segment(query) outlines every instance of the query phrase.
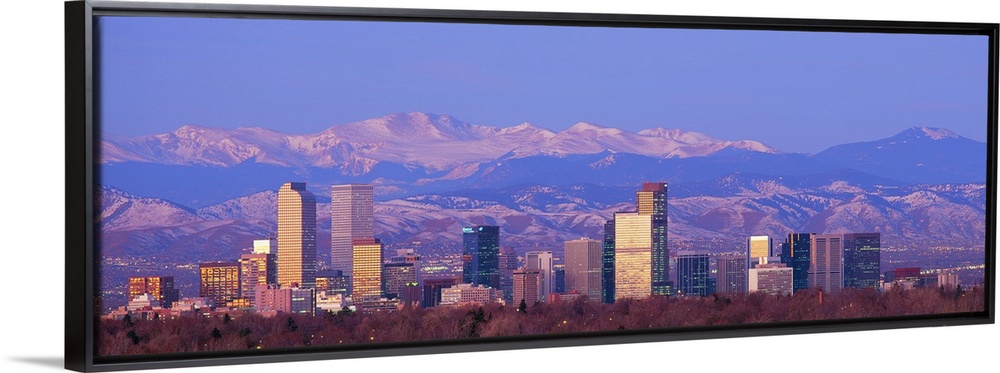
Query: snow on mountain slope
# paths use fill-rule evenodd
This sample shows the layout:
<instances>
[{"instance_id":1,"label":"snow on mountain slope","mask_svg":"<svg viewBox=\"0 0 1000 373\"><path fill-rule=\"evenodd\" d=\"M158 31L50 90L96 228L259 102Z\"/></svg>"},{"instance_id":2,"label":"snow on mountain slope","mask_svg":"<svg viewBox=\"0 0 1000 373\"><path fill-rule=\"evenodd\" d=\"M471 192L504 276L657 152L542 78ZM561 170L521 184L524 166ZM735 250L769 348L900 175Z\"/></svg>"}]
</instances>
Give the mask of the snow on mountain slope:
<instances>
[{"instance_id":1,"label":"snow on mountain slope","mask_svg":"<svg viewBox=\"0 0 1000 373\"><path fill-rule=\"evenodd\" d=\"M556 155L593 154L609 151L660 157L686 157L707 155L728 148L775 153L775 149L751 140L735 141L717 140L699 133L663 129L647 130L636 133L582 122L558 133L526 123L504 128L470 124L449 116L415 112L404 114L395 114L334 126L315 134L293 135L260 128L240 128L232 130L186 125L170 133L129 138L107 135L102 138L102 163L147 162L167 164L229 167L250 160L261 163L300 168L309 166L341 170L346 175L365 174L381 161L415 165L433 170L446 170L458 165L545 154Z\"/></svg>"}]
</instances>

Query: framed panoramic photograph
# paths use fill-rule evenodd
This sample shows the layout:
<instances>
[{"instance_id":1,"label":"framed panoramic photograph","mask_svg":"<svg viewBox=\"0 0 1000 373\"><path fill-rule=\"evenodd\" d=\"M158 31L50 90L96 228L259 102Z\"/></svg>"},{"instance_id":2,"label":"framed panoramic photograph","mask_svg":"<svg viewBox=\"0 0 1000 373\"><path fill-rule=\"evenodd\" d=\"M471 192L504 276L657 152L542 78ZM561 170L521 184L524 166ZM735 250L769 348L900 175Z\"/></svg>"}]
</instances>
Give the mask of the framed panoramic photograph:
<instances>
[{"instance_id":1,"label":"framed panoramic photograph","mask_svg":"<svg viewBox=\"0 0 1000 373\"><path fill-rule=\"evenodd\" d=\"M997 24L577 13L175 3L72 1L66 3L66 369L104 371L526 349L994 323L996 234Z\"/></svg>"}]
</instances>

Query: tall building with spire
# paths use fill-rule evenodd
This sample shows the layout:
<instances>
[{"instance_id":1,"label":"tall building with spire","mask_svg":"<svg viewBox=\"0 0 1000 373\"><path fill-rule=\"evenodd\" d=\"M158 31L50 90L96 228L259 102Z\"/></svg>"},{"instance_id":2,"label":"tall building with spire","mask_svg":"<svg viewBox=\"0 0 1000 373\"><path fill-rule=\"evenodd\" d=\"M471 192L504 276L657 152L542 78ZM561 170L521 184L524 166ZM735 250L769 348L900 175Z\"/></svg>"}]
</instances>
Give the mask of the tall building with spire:
<instances>
[{"instance_id":1,"label":"tall building with spire","mask_svg":"<svg viewBox=\"0 0 1000 373\"><path fill-rule=\"evenodd\" d=\"M302 288L314 288L317 269L316 256L316 236L317 232L316 215L316 199L312 193L306 190L306 183L298 182L287 182L280 187L278 193L278 216L277 257L278 267L277 280L279 285L283 287L291 287L295 284Z\"/></svg>"},{"instance_id":2,"label":"tall building with spire","mask_svg":"<svg viewBox=\"0 0 1000 373\"><path fill-rule=\"evenodd\" d=\"M352 254L353 250L352 241L357 238L369 238L374 237L374 193L372 184L346 184L344 185L332 185L331 190L331 264L333 270L340 270L344 276L351 277L353 268Z\"/></svg>"},{"instance_id":3,"label":"tall building with spire","mask_svg":"<svg viewBox=\"0 0 1000 373\"><path fill-rule=\"evenodd\" d=\"M668 235L667 202L667 184L663 182L644 182L641 189L636 194L637 214L651 217L651 284L652 294L661 295L671 295L671 285L669 279L669 251L667 239Z\"/></svg>"}]
</instances>

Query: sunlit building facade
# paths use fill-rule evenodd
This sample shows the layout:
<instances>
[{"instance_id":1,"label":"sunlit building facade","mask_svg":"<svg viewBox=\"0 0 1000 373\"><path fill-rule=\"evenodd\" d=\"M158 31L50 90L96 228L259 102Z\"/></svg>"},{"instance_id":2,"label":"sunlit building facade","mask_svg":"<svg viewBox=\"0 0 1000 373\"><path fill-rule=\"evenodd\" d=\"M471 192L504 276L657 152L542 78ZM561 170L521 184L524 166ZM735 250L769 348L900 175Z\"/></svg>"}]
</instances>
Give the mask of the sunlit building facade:
<instances>
[{"instance_id":1,"label":"sunlit building facade","mask_svg":"<svg viewBox=\"0 0 1000 373\"><path fill-rule=\"evenodd\" d=\"M241 291L242 296L249 299L251 306L255 305L256 288L258 285L277 284L277 258L275 254L263 253L259 254L244 254L239 258Z\"/></svg>"},{"instance_id":2,"label":"sunlit building facade","mask_svg":"<svg viewBox=\"0 0 1000 373\"><path fill-rule=\"evenodd\" d=\"M615 224L615 299L633 298L638 299L649 297L652 293L652 279L651 274L652 264L652 215L644 215L634 212L619 212L614 214Z\"/></svg>"},{"instance_id":3,"label":"sunlit building facade","mask_svg":"<svg viewBox=\"0 0 1000 373\"><path fill-rule=\"evenodd\" d=\"M225 262L215 262L213 263L203 263L199 264L200 284L200 297L211 299L214 305L219 306L223 306L232 301L241 297L240 264L235 262L231 263Z\"/></svg>"},{"instance_id":4,"label":"sunlit building facade","mask_svg":"<svg viewBox=\"0 0 1000 373\"><path fill-rule=\"evenodd\" d=\"M761 258L765 258L774 256L773 251L773 242L769 236L750 236L747 241L747 247L748 265L752 267L758 264Z\"/></svg>"},{"instance_id":5,"label":"sunlit building facade","mask_svg":"<svg viewBox=\"0 0 1000 373\"><path fill-rule=\"evenodd\" d=\"M353 248L352 243L354 238L367 238L374 237L374 189L372 184L347 184L343 185L332 185L331 190L331 261L332 269L342 271L344 276L352 277L353 267Z\"/></svg>"},{"instance_id":6,"label":"sunlit building facade","mask_svg":"<svg viewBox=\"0 0 1000 373\"><path fill-rule=\"evenodd\" d=\"M277 254L277 240L273 238L268 238L266 239L259 239L253 241L252 254Z\"/></svg>"},{"instance_id":7,"label":"sunlit building facade","mask_svg":"<svg viewBox=\"0 0 1000 373\"><path fill-rule=\"evenodd\" d=\"M352 241L354 275L351 276L352 282L352 298L355 304L376 301L383 297L382 290L382 285L383 279L382 274L383 259L382 254L383 246L379 239L375 238L357 238Z\"/></svg>"},{"instance_id":8,"label":"sunlit building facade","mask_svg":"<svg viewBox=\"0 0 1000 373\"><path fill-rule=\"evenodd\" d=\"M315 278L317 269L316 256L316 236L317 232L316 215L316 203L315 196L310 192L306 190L306 183L290 182L280 186L278 194L278 231L277 236L278 284L282 287L292 287L311 288L315 287Z\"/></svg>"},{"instance_id":9,"label":"sunlit building facade","mask_svg":"<svg viewBox=\"0 0 1000 373\"><path fill-rule=\"evenodd\" d=\"M174 276L151 276L147 277L129 277L128 288L128 299L131 300L143 294L149 294L152 298L161 303L163 308L170 308L174 302L179 301L179 290L174 287Z\"/></svg>"},{"instance_id":10,"label":"sunlit building facade","mask_svg":"<svg viewBox=\"0 0 1000 373\"><path fill-rule=\"evenodd\" d=\"M652 294L663 295L670 295L671 289L669 271L669 249L667 240L668 236L667 201L667 184L663 182L645 182L636 194L637 214L650 216L651 232L651 288Z\"/></svg>"}]
</instances>

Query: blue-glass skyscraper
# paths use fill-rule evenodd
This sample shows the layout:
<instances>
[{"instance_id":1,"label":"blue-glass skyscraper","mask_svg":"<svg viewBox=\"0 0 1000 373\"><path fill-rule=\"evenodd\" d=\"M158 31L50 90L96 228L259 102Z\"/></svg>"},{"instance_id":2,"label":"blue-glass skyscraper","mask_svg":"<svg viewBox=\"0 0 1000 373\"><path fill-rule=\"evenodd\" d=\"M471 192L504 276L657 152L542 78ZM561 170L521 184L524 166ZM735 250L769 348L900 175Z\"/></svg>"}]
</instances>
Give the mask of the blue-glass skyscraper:
<instances>
[{"instance_id":1,"label":"blue-glass skyscraper","mask_svg":"<svg viewBox=\"0 0 1000 373\"><path fill-rule=\"evenodd\" d=\"M610 304L615 302L615 263L614 259L615 249L615 223L614 219L609 219L604 226L604 234L602 256L602 302Z\"/></svg>"},{"instance_id":2,"label":"blue-glass skyscraper","mask_svg":"<svg viewBox=\"0 0 1000 373\"><path fill-rule=\"evenodd\" d=\"M781 246L782 251L780 256L782 262L793 269L793 292L809 288L808 276L810 264L812 233L793 233L788 235L785 242Z\"/></svg>"},{"instance_id":3,"label":"blue-glass skyscraper","mask_svg":"<svg viewBox=\"0 0 1000 373\"><path fill-rule=\"evenodd\" d=\"M843 275L845 288L878 288L880 276L880 233L852 233L843 235Z\"/></svg>"},{"instance_id":4,"label":"blue-glass skyscraper","mask_svg":"<svg viewBox=\"0 0 1000 373\"><path fill-rule=\"evenodd\" d=\"M709 274L710 258L708 254L697 253L693 252L679 252L676 258L677 264L676 263L677 277L676 290L679 295L698 296L706 296L710 294Z\"/></svg>"},{"instance_id":5,"label":"blue-glass skyscraper","mask_svg":"<svg viewBox=\"0 0 1000 373\"><path fill-rule=\"evenodd\" d=\"M481 285L500 290L499 249L499 226L474 226L463 228L463 282L474 285Z\"/></svg>"}]
</instances>

